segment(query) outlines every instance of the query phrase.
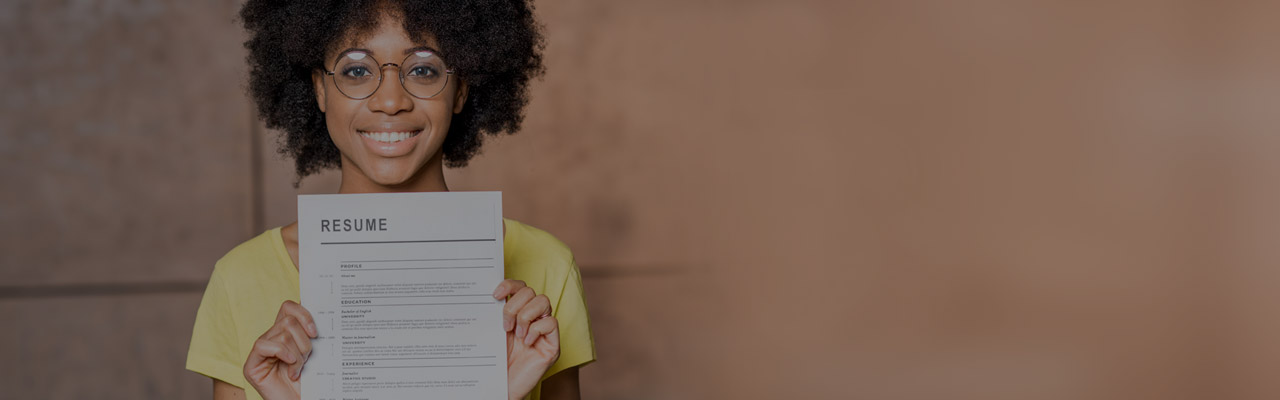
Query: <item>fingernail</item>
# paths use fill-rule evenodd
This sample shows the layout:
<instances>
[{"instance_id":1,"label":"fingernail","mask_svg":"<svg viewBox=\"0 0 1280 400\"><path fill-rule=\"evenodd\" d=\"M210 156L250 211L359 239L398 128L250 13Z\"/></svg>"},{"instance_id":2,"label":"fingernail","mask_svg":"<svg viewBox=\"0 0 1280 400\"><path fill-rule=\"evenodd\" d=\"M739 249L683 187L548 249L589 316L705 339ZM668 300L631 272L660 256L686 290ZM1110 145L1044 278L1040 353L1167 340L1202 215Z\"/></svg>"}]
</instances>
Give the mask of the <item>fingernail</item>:
<instances>
[{"instance_id":1,"label":"fingernail","mask_svg":"<svg viewBox=\"0 0 1280 400\"><path fill-rule=\"evenodd\" d=\"M314 337L318 335L318 331L316 326L314 322L310 322L312 323L309 323L309 327L311 336Z\"/></svg>"},{"instance_id":2,"label":"fingernail","mask_svg":"<svg viewBox=\"0 0 1280 400\"><path fill-rule=\"evenodd\" d=\"M528 335L524 340L526 346L532 345L535 340L536 342L536 336L532 335Z\"/></svg>"},{"instance_id":3,"label":"fingernail","mask_svg":"<svg viewBox=\"0 0 1280 400\"><path fill-rule=\"evenodd\" d=\"M499 294L502 288L500 284L500 286L494 290L493 294L492 294L495 299L501 299L501 297Z\"/></svg>"},{"instance_id":4,"label":"fingernail","mask_svg":"<svg viewBox=\"0 0 1280 400\"><path fill-rule=\"evenodd\" d=\"M508 318L504 318L503 324L505 333L506 332L510 332L513 328L514 322L512 319Z\"/></svg>"}]
</instances>

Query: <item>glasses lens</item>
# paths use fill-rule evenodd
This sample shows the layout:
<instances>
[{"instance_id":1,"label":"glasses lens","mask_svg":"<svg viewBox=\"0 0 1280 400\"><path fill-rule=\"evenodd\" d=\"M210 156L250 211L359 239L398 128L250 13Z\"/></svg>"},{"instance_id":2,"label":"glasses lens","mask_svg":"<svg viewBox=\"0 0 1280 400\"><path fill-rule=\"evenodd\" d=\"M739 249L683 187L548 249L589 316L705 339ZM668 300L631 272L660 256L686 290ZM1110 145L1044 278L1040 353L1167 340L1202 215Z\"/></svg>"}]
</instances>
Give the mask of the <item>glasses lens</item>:
<instances>
[{"instance_id":1,"label":"glasses lens","mask_svg":"<svg viewBox=\"0 0 1280 400\"><path fill-rule=\"evenodd\" d=\"M348 52L339 57L333 75L337 88L344 94L350 97L358 99L367 97L377 90L381 74L378 65L373 57L363 52Z\"/></svg>"},{"instance_id":2,"label":"glasses lens","mask_svg":"<svg viewBox=\"0 0 1280 400\"><path fill-rule=\"evenodd\" d=\"M410 55L401 66L401 73L405 88L409 93L417 97L424 98L432 97L441 92L446 85L448 77L444 63L437 55L428 51L419 51Z\"/></svg>"}]
</instances>

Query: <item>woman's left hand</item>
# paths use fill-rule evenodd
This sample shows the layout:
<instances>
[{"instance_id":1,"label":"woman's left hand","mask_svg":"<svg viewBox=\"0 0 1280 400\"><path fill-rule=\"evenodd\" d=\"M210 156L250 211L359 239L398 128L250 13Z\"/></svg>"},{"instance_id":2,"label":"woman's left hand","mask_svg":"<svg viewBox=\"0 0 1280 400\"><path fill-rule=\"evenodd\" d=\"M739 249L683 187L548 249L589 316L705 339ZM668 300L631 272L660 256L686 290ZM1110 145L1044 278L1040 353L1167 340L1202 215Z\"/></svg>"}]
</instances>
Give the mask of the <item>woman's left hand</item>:
<instances>
[{"instance_id":1,"label":"woman's left hand","mask_svg":"<svg viewBox=\"0 0 1280 400\"><path fill-rule=\"evenodd\" d=\"M544 295L537 294L522 281L509 279L502 282L494 292L495 299L507 299L503 312L503 326L507 336L508 386L508 399L521 399L531 392L550 366L558 359L560 348L557 320L553 317L549 299Z\"/></svg>"}]
</instances>

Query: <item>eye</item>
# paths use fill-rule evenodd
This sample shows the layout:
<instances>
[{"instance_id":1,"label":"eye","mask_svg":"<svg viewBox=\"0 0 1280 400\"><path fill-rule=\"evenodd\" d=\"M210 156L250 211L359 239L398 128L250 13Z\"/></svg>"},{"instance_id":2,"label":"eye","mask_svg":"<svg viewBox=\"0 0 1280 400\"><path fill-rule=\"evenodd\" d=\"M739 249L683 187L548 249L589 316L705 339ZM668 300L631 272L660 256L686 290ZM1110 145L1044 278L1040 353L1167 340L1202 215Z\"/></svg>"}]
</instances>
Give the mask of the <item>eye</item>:
<instances>
[{"instance_id":1,"label":"eye","mask_svg":"<svg viewBox=\"0 0 1280 400\"><path fill-rule=\"evenodd\" d=\"M421 77L428 78L436 76L438 73L435 68L428 66L423 66L422 65L411 68L407 74L409 76Z\"/></svg>"},{"instance_id":2,"label":"eye","mask_svg":"<svg viewBox=\"0 0 1280 400\"><path fill-rule=\"evenodd\" d=\"M372 76L372 72L366 66L362 65L349 65L351 66L344 67L342 71L342 75L348 77L356 78Z\"/></svg>"}]
</instances>

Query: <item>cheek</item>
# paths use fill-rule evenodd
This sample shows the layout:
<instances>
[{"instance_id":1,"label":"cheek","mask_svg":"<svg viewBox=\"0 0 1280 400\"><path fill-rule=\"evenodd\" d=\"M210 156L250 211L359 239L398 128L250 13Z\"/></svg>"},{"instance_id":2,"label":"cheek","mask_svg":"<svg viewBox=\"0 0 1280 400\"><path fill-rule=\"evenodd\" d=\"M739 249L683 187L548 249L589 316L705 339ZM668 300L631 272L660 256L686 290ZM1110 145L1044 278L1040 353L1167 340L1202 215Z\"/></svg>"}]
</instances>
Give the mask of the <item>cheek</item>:
<instances>
[{"instance_id":1,"label":"cheek","mask_svg":"<svg viewBox=\"0 0 1280 400\"><path fill-rule=\"evenodd\" d=\"M433 136L431 141L437 146L441 146L448 134L453 121L452 120L453 115L451 110L444 110L444 112L433 112L430 117L432 126L431 128Z\"/></svg>"},{"instance_id":2,"label":"cheek","mask_svg":"<svg viewBox=\"0 0 1280 400\"><path fill-rule=\"evenodd\" d=\"M359 106L358 102L347 99L335 100L331 98L327 102L325 115L326 125L329 129L331 135L340 133L349 129L356 114L359 110Z\"/></svg>"},{"instance_id":3,"label":"cheek","mask_svg":"<svg viewBox=\"0 0 1280 400\"><path fill-rule=\"evenodd\" d=\"M451 101L447 101L440 99L425 100L422 109L431 126L431 131L437 135L442 137L446 134L454 116L452 109L455 104Z\"/></svg>"}]
</instances>

